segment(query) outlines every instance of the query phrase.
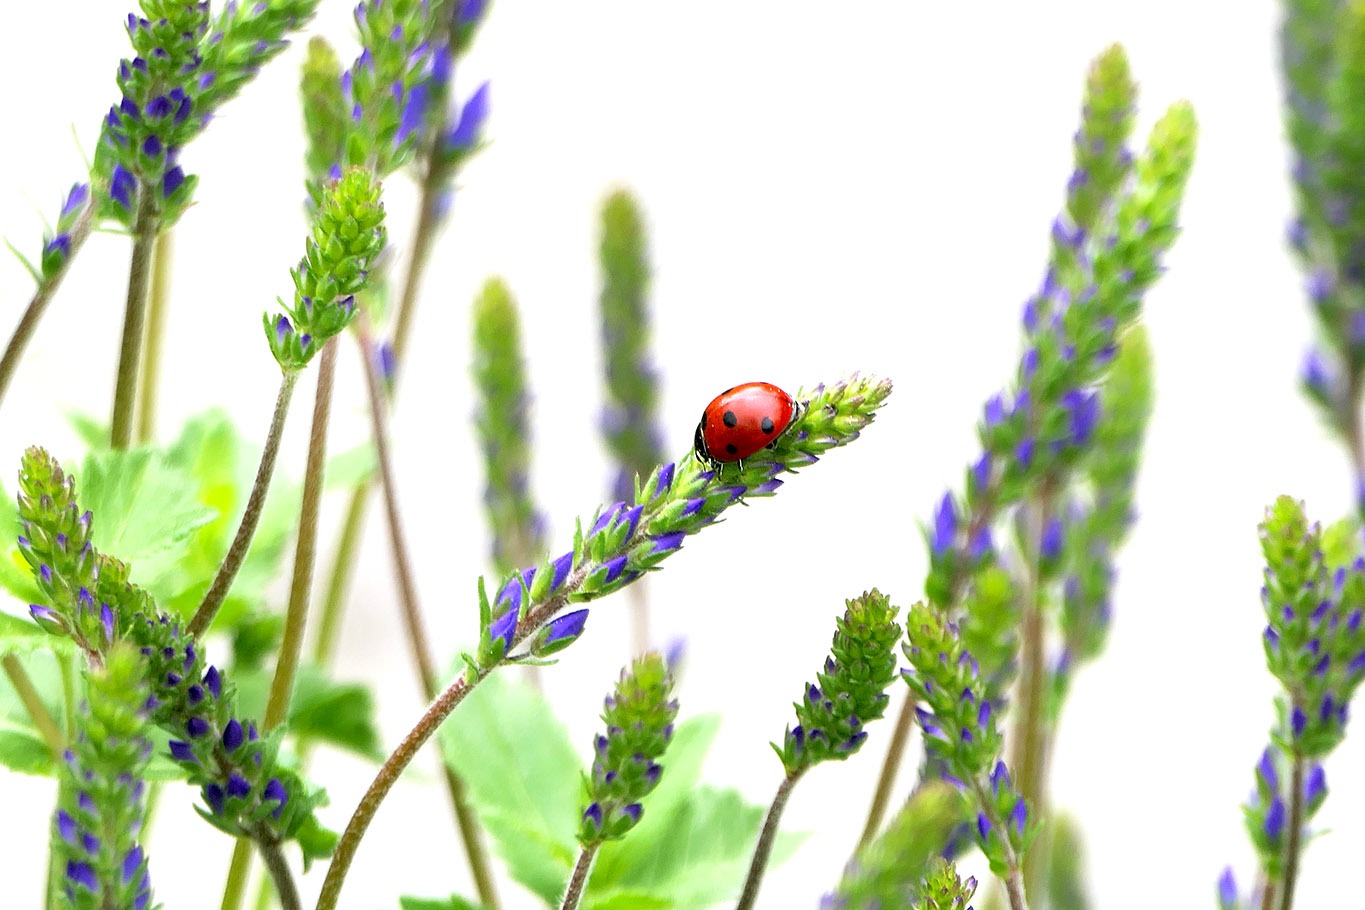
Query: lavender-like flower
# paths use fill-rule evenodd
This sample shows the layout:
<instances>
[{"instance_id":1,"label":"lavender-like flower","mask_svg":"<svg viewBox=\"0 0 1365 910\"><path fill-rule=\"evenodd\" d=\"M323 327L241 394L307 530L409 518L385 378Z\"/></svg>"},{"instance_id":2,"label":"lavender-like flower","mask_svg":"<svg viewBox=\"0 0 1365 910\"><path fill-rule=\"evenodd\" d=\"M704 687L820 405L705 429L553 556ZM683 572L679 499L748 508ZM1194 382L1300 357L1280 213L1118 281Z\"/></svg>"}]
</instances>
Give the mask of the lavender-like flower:
<instances>
[{"instance_id":1,"label":"lavender-like flower","mask_svg":"<svg viewBox=\"0 0 1365 910\"><path fill-rule=\"evenodd\" d=\"M355 295L367 286L370 270L385 247L384 209L379 181L365 168L351 168L324 189L321 205L315 211L303 258L291 273L295 287L294 302L285 314L263 314L264 329L273 354L284 371L301 371L328 340L343 331L356 316Z\"/></svg>"},{"instance_id":2,"label":"lavender-like flower","mask_svg":"<svg viewBox=\"0 0 1365 910\"><path fill-rule=\"evenodd\" d=\"M500 663L509 651L571 603L588 601L617 591L656 567L680 548L686 536L714 522L722 512L740 500L773 495L783 482L777 475L815 463L824 452L855 440L891 392L890 381L855 376L827 387L823 384L797 398L806 402L800 416L772 449L766 449L722 476L690 453L678 462L661 465L640 485L632 502L620 502L598 511L585 531L580 523L572 550L547 560L544 564L514 573L503 583L491 603L480 581L481 637L477 654L469 659L474 679ZM490 625L517 609L516 629L506 642L489 634Z\"/></svg>"},{"instance_id":3,"label":"lavender-like flower","mask_svg":"<svg viewBox=\"0 0 1365 910\"><path fill-rule=\"evenodd\" d=\"M673 678L661 654L649 651L624 670L612 696L606 697L602 718L606 731L594 738L594 760L585 784L587 804L580 820L578 838L584 848L594 848L605 841L620 839L641 820L643 800L657 787L664 769L658 764L671 740L679 703L672 698Z\"/></svg>"},{"instance_id":4,"label":"lavender-like flower","mask_svg":"<svg viewBox=\"0 0 1365 910\"><path fill-rule=\"evenodd\" d=\"M937 610L920 602L911 607L907 619L904 652L912 667L902 674L919 704L916 711L928 753L943 762L951 779L960 785L975 803L977 840L995 873L1016 880L1021 868L1021 856L1039 827L1030 823L1024 797L1017 791L999 755L1003 741L992 704L987 698L975 659L962 646L957 626L945 621Z\"/></svg>"},{"instance_id":5,"label":"lavender-like flower","mask_svg":"<svg viewBox=\"0 0 1365 910\"><path fill-rule=\"evenodd\" d=\"M484 458L486 482L484 502L492 539L492 554L495 571L503 577L543 554L545 523L530 494L530 432L528 424L529 395L522 351L520 320L517 307L504 281L489 279L474 302L474 347L472 371L479 403L473 420Z\"/></svg>"},{"instance_id":6,"label":"lavender-like flower","mask_svg":"<svg viewBox=\"0 0 1365 910\"><path fill-rule=\"evenodd\" d=\"M1246 825L1268 887L1279 889L1291 900L1306 827L1327 797L1326 773L1320 763L1344 738L1348 707L1365 673L1365 559L1357 533L1330 559L1324 557L1324 536L1317 525L1309 525L1301 503L1282 495L1268 511L1259 531L1266 564L1262 596L1267 622L1263 641L1268 669L1282 684L1270 743L1255 768L1256 790L1245 808ZM1338 542L1346 535L1333 532Z\"/></svg>"},{"instance_id":7,"label":"lavender-like flower","mask_svg":"<svg viewBox=\"0 0 1365 910\"><path fill-rule=\"evenodd\" d=\"M894 648L902 629L895 620L899 611L886 596L874 589L846 602L846 613L837 621L830 653L815 684L808 684L802 700L794 704L798 724L785 732L782 745L773 744L789 778L795 778L825 760L844 760L857 752L866 738L865 724L882 716L889 698L885 691L897 675Z\"/></svg>"},{"instance_id":8,"label":"lavender-like flower","mask_svg":"<svg viewBox=\"0 0 1365 910\"><path fill-rule=\"evenodd\" d=\"M633 196L622 189L610 194L603 204L600 255L602 278L600 305L607 402L603 414L603 435L617 466L612 484L612 497L623 501L631 496L636 477L643 477L664 460L661 428L658 421L658 377L650 358L650 317L648 299L650 272L643 216Z\"/></svg>"},{"instance_id":9,"label":"lavender-like flower","mask_svg":"<svg viewBox=\"0 0 1365 910\"><path fill-rule=\"evenodd\" d=\"M104 910L111 907L145 910L150 904L151 890L148 863L139 839L146 812L144 773L152 753L147 692L137 651L126 644L110 649L103 665L87 674L86 704L78 718L78 734L65 755L63 796L55 816L52 843L63 877L60 885L68 906L76 910Z\"/></svg>"}]
</instances>

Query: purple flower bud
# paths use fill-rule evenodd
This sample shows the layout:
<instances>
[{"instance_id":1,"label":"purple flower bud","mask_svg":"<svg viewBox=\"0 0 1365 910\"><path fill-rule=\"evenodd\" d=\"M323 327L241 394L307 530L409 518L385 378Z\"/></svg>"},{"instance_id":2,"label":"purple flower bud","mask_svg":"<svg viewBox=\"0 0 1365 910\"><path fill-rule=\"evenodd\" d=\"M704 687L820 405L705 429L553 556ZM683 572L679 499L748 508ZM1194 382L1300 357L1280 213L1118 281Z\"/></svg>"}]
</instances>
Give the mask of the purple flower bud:
<instances>
[{"instance_id":1,"label":"purple flower bud","mask_svg":"<svg viewBox=\"0 0 1365 910\"><path fill-rule=\"evenodd\" d=\"M275 325L276 345L283 345L287 336L293 332L292 324L286 316L282 314L277 317Z\"/></svg>"},{"instance_id":2,"label":"purple flower bud","mask_svg":"<svg viewBox=\"0 0 1365 910\"><path fill-rule=\"evenodd\" d=\"M1234 910L1238 905L1238 897L1236 881L1231 867L1225 867L1219 878L1217 886L1220 910Z\"/></svg>"},{"instance_id":3,"label":"purple flower bud","mask_svg":"<svg viewBox=\"0 0 1365 910\"><path fill-rule=\"evenodd\" d=\"M1291 713L1291 725L1293 737L1297 739L1303 734L1307 721L1307 715L1296 705Z\"/></svg>"},{"instance_id":4,"label":"purple flower bud","mask_svg":"<svg viewBox=\"0 0 1365 910\"><path fill-rule=\"evenodd\" d=\"M1062 405L1068 411L1071 425L1071 435L1070 444L1077 447L1086 445L1092 436L1099 416L1098 396L1094 392L1088 393L1082 390L1071 390L1063 396Z\"/></svg>"},{"instance_id":5,"label":"purple flower bud","mask_svg":"<svg viewBox=\"0 0 1365 910\"><path fill-rule=\"evenodd\" d=\"M1029 347L1025 352L1021 361L1020 368L1020 375L1026 381L1032 378L1035 373L1039 364L1040 355L1038 349L1034 347Z\"/></svg>"},{"instance_id":6,"label":"purple flower bud","mask_svg":"<svg viewBox=\"0 0 1365 910\"><path fill-rule=\"evenodd\" d=\"M227 752L231 753L241 746L244 740L244 733L242 724L234 717L228 721L224 728L221 739L223 747Z\"/></svg>"},{"instance_id":7,"label":"purple flower bud","mask_svg":"<svg viewBox=\"0 0 1365 910\"><path fill-rule=\"evenodd\" d=\"M204 786L202 793L206 803L209 807L212 813L216 815L221 814L225 798L224 790L218 783L211 783Z\"/></svg>"},{"instance_id":8,"label":"purple flower bud","mask_svg":"<svg viewBox=\"0 0 1365 910\"><path fill-rule=\"evenodd\" d=\"M417 82L408 93L402 110L399 127L394 138L396 144L402 143L419 129L424 121L429 103L430 90L427 82Z\"/></svg>"},{"instance_id":9,"label":"purple flower bud","mask_svg":"<svg viewBox=\"0 0 1365 910\"><path fill-rule=\"evenodd\" d=\"M675 463L670 462L661 466L658 470L657 479L652 498L656 499L671 489L674 480L675 472Z\"/></svg>"},{"instance_id":10,"label":"purple flower bud","mask_svg":"<svg viewBox=\"0 0 1365 910\"><path fill-rule=\"evenodd\" d=\"M676 550L680 548L686 536L684 532L678 531L652 537L652 554L665 554Z\"/></svg>"},{"instance_id":11,"label":"purple flower bud","mask_svg":"<svg viewBox=\"0 0 1365 910\"><path fill-rule=\"evenodd\" d=\"M191 739L196 739L201 738L206 735L211 731L211 725L204 717L190 717L186 723L186 731Z\"/></svg>"},{"instance_id":12,"label":"purple flower bud","mask_svg":"<svg viewBox=\"0 0 1365 910\"><path fill-rule=\"evenodd\" d=\"M1272 843L1279 841L1282 834L1285 822L1285 808L1280 796L1276 793L1267 812L1264 822L1264 832L1266 836Z\"/></svg>"},{"instance_id":13,"label":"purple flower bud","mask_svg":"<svg viewBox=\"0 0 1365 910\"><path fill-rule=\"evenodd\" d=\"M215 666L210 666L205 674L203 681L205 685L216 700L221 697L221 677Z\"/></svg>"},{"instance_id":14,"label":"purple flower bud","mask_svg":"<svg viewBox=\"0 0 1365 910\"><path fill-rule=\"evenodd\" d=\"M609 584L615 581L622 573L626 566L628 558L625 554L609 560L601 565L607 570L602 584Z\"/></svg>"},{"instance_id":15,"label":"purple flower bud","mask_svg":"<svg viewBox=\"0 0 1365 910\"><path fill-rule=\"evenodd\" d=\"M61 620L58 614L53 610L46 606L35 604L31 604L29 610L32 617L39 622L45 621L60 624Z\"/></svg>"},{"instance_id":16,"label":"purple flower bud","mask_svg":"<svg viewBox=\"0 0 1365 910\"><path fill-rule=\"evenodd\" d=\"M933 556L940 557L950 550L955 541L958 522L958 517L955 504L950 493L945 493L940 502L934 516L934 527L930 535L930 548Z\"/></svg>"},{"instance_id":17,"label":"purple flower bud","mask_svg":"<svg viewBox=\"0 0 1365 910\"><path fill-rule=\"evenodd\" d=\"M984 813L978 813L977 818L977 829L979 837L983 842L987 840L992 827L991 823Z\"/></svg>"},{"instance_id":18,"label":"purple flower bud","mask_svg":"<svg viewBox=\"0 0 1365 910\"><path fill-rule=\"evenodd\" d=\"M1286 231L1286 238L1292 248L1300 252L1307 252L1308 233L1306 225L1302 218L1297 218L1290 221Z\"/></svg>"},{"instance_id":19,"label":"purple flower bud","mask_svg":"<svg viewBox=\"0 0 1365 910\"><path fill-rule=\"evenodd\" d=\"M602 809L599 803L593 802L583 813L584 820L590 823L595 830L601 830L603 819Z\"/></svg>"},{"instance_id":20,"label":"purple flower bud","mask_svg":"<svg viewBox=\"0 0 1365 910\"><path fill-rule=\"evenodd\" d=\"M1331 395L1332 381L1325 363L1317 349L1310 349L1306 354L1301 369L1301 381L1308 389L1318 396L1327 397Z\"/></svg>"},{"instance_id":21,"label":"purple flower bud","mask_svg":"<svg viewBox=\"0 0 1365 910\"><path fill-rule=\"evenodd\" d=\"M56 815L56 825L59 836L68 843L74 846L76 837L77 827L75 819L68 813L65 810L59 809Z\"/></svg>"},{"instance_id":22,"label":"purple flower bud","mask_svg":"<svg viewBox=\"0 0 1365 910\"><path fill-rule=\"evenodd\" d=\"M142 847L136 844L128 853L125 857L122 866L122 876L123 884L130 884L142 865L144 854Z\"/></svg>"},{"instance_id":23,"label":"purple flower bud","mask_svg":"<svg viewBox=\"0 0 1365 910\"><path fill-rule=\"evenodd\" d=\"M490 623L489 630L490 640L494 642L503 641L502 650L504 655L511 648L518 621L518 609L509 609Z\"/></svg>"},{"instance_id":24,"label":"purple flower bud","mask_svg":"<svg viewBox=\"0 0 1365 910\"><path fill-rule=\"evenodd\" d=\"M1028 470L1032 462L1033 455L1035 444L1033 438L1025 436L1019 443L1016 448L1015 457L1021 469Z\"/></svg>"},{"instance_id":25,"label":"purple flower bud","mask_svg":"<svg viewBox=\"0 0 1365 910\"><path fill-rule=\"evenodd\" d=\"M73 185L61 208L60 217L66 218L72 215L83 206L89 197L89 185L85 183L78 183Z\"/></svg>"},{"instance_id":26,"label":"purple flower bud","mask_svg":"<svg viewBox=\"0 0 1365 910\"><path fill-rule=\"evenodd\" d=\"M1315 306L1320 307L1329 301L1330 297L1335 293L1335 281L1329 270L1322 268L1316 268L1310 274L1306 283L1306 289L1311 302Z\"/></svg>"},{"instance_id":27,"label":"purple flower bud","mask_svg":"<svg viewBox=\"0 0 1365 910\"><path fill-rule=\"evenodd\" d=\"M638 527L639 520L642 514L643 506L636 505L623 510L618 521L627 524L628 529L625 535L626 540L633 537Z\"/></svg>"},{"instance_id":28,"label":"purple flower bud","mask_svg":"<svg viewBox=\"0 0 1365 910\"><path fill-rule=\"evenodd\" d=\"M618 502L600 513L592 526L585 536L589 538L601 532L614 523L617 515L626 507L624 502Z\"/></svg>"},{"instance_id":29,"label":"purple flower bud","mask_svg":"<svg viewBox=\"0 0 1365 910\"><path fill-rule=\"evenodd\" d=\"M1044 527L1040 540L1040 556L1045 560L1052 561L1060 557L1064 541L1063 526L1059 518L1052 518Z\"/></svg>"},{"instance_id":30,"label":"purple flower bud","mask_svg":"<svg viewBox=\"0 0 1365 910\"><path fill-rule=\"evenodd\" d=\"M1017 836L1022 838L1025 826L1027 822L1027 806L1024 798L1021 795L1012 810L1010 819L1015 829Z\"/></svg>"},{"instance_id":31,"label":"purple flower bud","mask_svg":"<svg viewBox=\"0 0 1365 910\"><path fill-rule=\"evenodd\" d=\"M564 641L573 641L582 634L589 612L586 608L559 616L550 622L546 628L546 633L543 640L543 645L549 645Z\"/></svg>"},{"instance_id":32,"label":"purple flower bud","mask_svg":"<svg viewBox=\"0 0 1365 910\"><path fill-rule=\"evenodd\" d=\"M108 603L101 603L100 615L100 619L104 635L106 646L112 644L114 639L114 618L112 610Z\"/></svg>"},{"instance_id":33,"label":"purple flower bud","mask_svg":"<svg viewBox=\"0 0 1365 910\"><path fill-rule=\"evenodd\" d=\"M1256 767L1256 772L1260 785L1267 790L1272 792L1278 790L1278 775L1270 749L1268 747L1263 753Z\"/></svg>"},{"instance_id":34,"label":"purple flower bud","mask_svg":"<svg viewBox=\"0 0 1365 910\"><path fill-rule=\"evenodd\" d=\"M447 137L446 146L451 152L462 152L471 149L478 141L488 114L488 98L489 84L485 81L461 108L458 121Z\"/></svg>"},{"instance_id":35,"label":"purple flower bud","mask_svg":"<svg viewBox=\"0 0 1365 910\"><path fill-rule=\"evenodd\" d=\"M177 740L171 740L167 743L172 757L176 760L185 763L198 763L198 759L190 743Z\"/></svg>"},{"instance_id":36,"label":"purple flower bud","mask_svg":"<svg viewBox=\"0 0 1365 910\"><path fill-rule=\"evenodd\" d=\"M251 793L251 783L239 774L234 772L229 775L226 791L228 796L236 798L243 799Z\"/></svg>"},{"instance_id":37,"label":"purple flower bud","mask_svg":"<svg viewBox=\"0 0 1365 910\"><path fill-rule=\"evenodd\" d=\"M642 813L642 807L640 803L636 802L624 806L621 810L621 815L630 820L632 825L638 823Z\"/></svg>"},{"instance_id":38,"label":"purple flower bud","mask_svg":"<svg viewBox=\"0 0 1365 910\"><path fill-rule=\"evenodd\" d=\"M486 5L486 0L464 0L459 9L458 18L458 24L462 26L466 26L479 20L483 15Z\"/></svg>"},{"instance_id":39,"label":"purple flower bud","mask_svg":"<svg viewBox=\"0 0 1365 910\"><path fill-rule=\"evenodd\" d=\"M1310 768L1304 786L1304 801L1310 806L1318 802L1325 796L1326 790L1325 772L1322 765L1314 762Z\"/></svg>"},{"instance_id":40,"label":"purple flower bud","mask_svg":"<svg viewBox=\"0 0 1365 910\"><path fill-rule=\"evenodd\" d=\"M74 884L84 887L92 891L97 891L99 887L98 879L92 865L68 859L65 872L66 878Z\"/></svg>"},{"instance_id":41,"label":"purple flower bud","mask_svg":"<svg viewBox=\"0 0 1365 910\"><path fill-rule=\"evenodd\" d=\"M1058 245L1078 251L1084 242L1085 236L1084 230L1078 226L1069 225L1067 219L1063 216L1059 216L1053 221L1052 234L1053 241Z\"/></svg>"},{"instance_id":42,"label":"purple flower bud","mask_svg":"<svg viewBox=\"0 0 1365 910\"><path fill-rule=\"evenodd\" d=\"M695 498L687 501L683 509L678 516L681 518L690 517L700 511L705 504L705 498Z\"/></svg>"}]
</instances>

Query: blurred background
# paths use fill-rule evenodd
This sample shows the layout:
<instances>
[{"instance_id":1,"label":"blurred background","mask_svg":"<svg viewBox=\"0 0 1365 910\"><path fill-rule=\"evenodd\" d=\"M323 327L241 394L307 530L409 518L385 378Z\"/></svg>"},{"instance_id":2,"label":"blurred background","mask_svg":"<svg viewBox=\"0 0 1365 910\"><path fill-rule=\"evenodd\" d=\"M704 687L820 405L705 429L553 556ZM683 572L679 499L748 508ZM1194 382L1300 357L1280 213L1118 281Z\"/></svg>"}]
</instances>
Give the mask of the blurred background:
<instances>
[{"instance_id":1,"label":"blurred background","mask_svg":"<svg viewBox=\"0 0 1365 910\"><path fill-rule=\"evenodd\" d=\"M489 566L469 372L470 300L487 275L505 276L522 307L533 403L534 485L558 551L605 497L610 473L598 430L602 384L597 315L599 202L614 185L634 189L648 214L653 264L654 342L669 453L683 455L702 407L721 389L757 378L795 389L860 371L893 377L897 391L861 440L689 542L649 583L657 640L686 639L681 715L726 714L704 776L766 804L782 774L767 742L780 737L804 682L820 666L844 600L875 584L904 607L920 597L926 563L921 524L978 450L973 431L983 401L1009 381L1018 359L1020 306L1041 280L1051 220L1061 207L1087 63L1114 40L1126 45L1140 89L1139 137L1171 101L1190 98L1202 123L1199 152L1169 270L1146 301L1158 392L1138 494L1139 520L1122 555L1109 652L1079 675L1064 713L1052 772L1055 800L1083 829L1096 907L1213 906L1215 877L1231 862L1245 884L1255 867L1240 815L1272 717L1272 681L1262 666L1258 520L1278 493L1306 499L1310 515L1328 522L1352 507L1346 457L1297 392L1297 369L1312 331L1298 273L1282 240L1290 209L1276 54L1278 7L1269 0L943 4L593 3L496 3L455 86L460 97L491 80L490 146L463 172L451 222L432 259L393 425L400 492L424 612L446 658L476 635L475 578ZM260 313L286 292L305 232L297 45L231 103L181 161L203 181L178 229L158 430L169 439L187 416L222 405L249 438L262 439L279 377L260 332ZM33 256L112 100L126 4L77 0L9 8L0 41L8 139L0 147L0 234ZM127 268L127 238L101 234L82 252L29 351L0 416L0 472L10 490L22 447L39 442L65 461L81 452L67 412L108 416ZM435 774L434 750L419 761L371 826L347 885L344 907L395 908L399 894L472 893ZM810 907L833 886L860 832L892 722L881 721L855 760L810 774L787 809L783 828L812 832L795 859L768 872L759 907ZM338 657L339 675L376 684L386 744L397 742L423 708L401 635L386 537L374 507ZM190 788L168 787L148 844L157 899L170 909L217 906L228 841L192 815ZM625 597L599 603L584 638L545 674L552 700L586 757L603 696L630 655ZM1365 837L1359 732L1326 765L1331 794L1302 867L1301 905L1338 903ZM6 907L39 906L53 784L0 772ZM320 751L312 775L332 796L322 820L339 830L374 771L358 758ZM343 345L332 444L337 451L366 435L364 394L354 344ZM0 259L0 331L8 335L32 289L21 266ZM325 0L315 25L349 62L356 51L348 1ZM301 474L314 369L301 384L280 470ZM401 256L414 212L411 182L389 181L390 239ZM343 500L323 512L323 541L333 539ZM507 907L534 905L504 880ZM986 879L985 862L974 856L959 867ZM322 879L316 869L301 884L313 896Z\"/></svg>"}]
</instances>

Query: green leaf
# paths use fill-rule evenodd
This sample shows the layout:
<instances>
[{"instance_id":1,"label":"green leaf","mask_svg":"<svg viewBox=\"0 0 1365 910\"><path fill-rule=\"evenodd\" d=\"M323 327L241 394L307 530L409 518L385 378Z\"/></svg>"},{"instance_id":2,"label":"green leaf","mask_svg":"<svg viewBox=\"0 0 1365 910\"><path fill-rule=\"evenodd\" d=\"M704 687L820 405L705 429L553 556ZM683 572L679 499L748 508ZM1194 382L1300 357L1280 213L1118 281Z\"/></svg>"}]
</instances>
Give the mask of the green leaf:
<instances>
[{"instance_id":1,"label":"green leaf","mask_svg":"<svg viewBox=\"0 0 1365 910\"><path fill-rule=\"evenodd\" d=\"M624 891L611 891L605 893L585 896L582 906L584 910L670 910L677 905L670 899L644 892Z\"/></svg>"},{"instance_id":2,"label":"green leaf","mask_svg":"<svg viewBox=\"0 0 1365 910\"><path fill-rule=\"evenodd\" d=\"M604 886L669 898L679 907L701 907L736 897L741 888L749 863L752 849L765 808L745 803L738 791L703 786L693 789L657 824L667 835L647 838L637 836L652 812L647 802L640 826L623 840L604 845L602 853L614 852L614 882L589 880L589 897L595 897ZM800 835L780 835L774 851L774 863L789 855L799 841Z\"/></svg>"},{"instance_id":3,"label":"green leaf","mask_svg":"<svg viewBox=\"0 0 1365 910\"><path fill-rule=\"evenodd\" d=\"M527 684L517 683L496 674L482 681L438 734L446 763L467 782L471 800L509 867L510 875L551 904L556 904L578 854L576 834L580 811L581 765L565 731L542 696Z\"/></svg>"},{"instance_id":4,"label":"green leaf","mask_svg":"<svg viewBox=\"0 0 1365 910\"><path fill-rule=\"evenodd\" d=\"M400 897L400 910L487 910L483 905L456 895L452 895L448 898L437 899L406 896Z\"/></svg>"},{"instance_id":5,"label":"green leaf","mask_svg":"<svg viewBox=\"0 0 1365 910\"><path fill-rule=\"evenodd\" d=\"M68 422L89 450L93 451L108 447L110 436L108 424L87 413L72 411L66 414Z\"/></svg>"},{"instance_id":6,"label":"green leaf","mask_svg":"<svg viewBox=\"0 0 1365 910\"><path fill-rule=\"evenodd\" d=\"M75 646L70 640L47 632L28 619L0 612L0 657L8 655L25 655L40 651L48 651L68 655L75 652Z\"/></svg>"},{"instance_id":7,"label":"green leaf","mask_svg":"<svg viewBox=\"0 0 1365 910\"><path fill-rule=\"evenodd\" d=\"M197 500L194 478L152 449L141 448L124 451L106 451L89 454L77 473L79 500L83 508L93 512L92 539L97 549L130 564L132 579L155 593L159 579L176 570L188 547L190 535L213 520L216 512Z\"/></svg>"},{"instance_id":8,"label":"green leaf","mask_svg":"<svg viewBox=\"0 0 1365 910\"><path fill-rule=\"evenodd\" d=\"M17 772L51 777L56 775L56 764L46 744L36 732L11 728L0 720L0 765Z\"/></svg>"},{"instance_id":9,"label":"green leaf","mask_svg":"<svg viewBox=\"0 0 1365 910\"><path fill-rule=\"evenodd\" d=\"M55 777L58 767L45 742L34 726L27 710L6 674L0 673L0 765L24 773ZM63 689L57 657L49 650L35 648L28 653L13 650L24 671L50 713L60 726L65 713L59 696ZM44 634L43 638L59 641L56 637ZM22 641L23 637L9 640Z\"/></svg>"}]
</instances>

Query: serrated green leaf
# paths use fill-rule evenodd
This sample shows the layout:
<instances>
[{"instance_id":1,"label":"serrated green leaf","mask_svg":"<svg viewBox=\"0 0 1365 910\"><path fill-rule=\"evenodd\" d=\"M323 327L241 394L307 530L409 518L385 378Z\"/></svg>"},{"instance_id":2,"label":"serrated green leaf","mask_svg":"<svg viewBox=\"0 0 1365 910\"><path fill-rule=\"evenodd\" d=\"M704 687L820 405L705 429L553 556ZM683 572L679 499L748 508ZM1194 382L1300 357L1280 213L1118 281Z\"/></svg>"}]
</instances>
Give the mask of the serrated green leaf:
<instances>
[{"instance_id":1,"label":"serrated green leaf","mask_svg":"<svg viewBox=\"0 0 1365 910\"><path fill-rule=\"evenodd\" d=\"M603 854L610 848L621 855L615 860L619 871L614 887L669 898L679 907L700 907L735 898L742 886L765 808L746 803L737 791L703 786L694 788L662 822L669 836L648 841L631 836L604 846ZM803 835L786 834L779 836L774 849L773 864L789 856ZM589 882L589 896L597 894L596 876ZM651 813L646 803L645 818Z\"/></svg>"},{"instance_id":2,"label":"serrated green leaf","mask_svg":"<svg viewBox=\"0 0 1365 910\"><path fill-rule=\"evenodd\" d=\"M89 414L73 411L66 413L68 423L77 434L88 449L92 451L108 447L110 435L108 424Z\"/></svg>"},{"instance_id":3,"label":"serrated green leaf","mask_svg":"<svg viewBox=\"0 0 1365 910\"><path fill-rule=\"evenodd\" d=\"M55 776L57 768L52 754L43 740L36 732L8 727L0 720L0 765L17 772L50 777Z\"/></svg>"},{"instance_id":4,"label":"serrated green leaf","mask_svg":"<svg viewBox=\"0 0 1365 910\"><path fill-rule=\"evenodd\" d=\"M0 612L0 657L11 655L21 656L40 651L47 651L63 654L75 653L75 645L68 639L47 632L30 620Z\"/></svg>"},{"instance_id":5,"label":"serrated green leaf","mask_svg":"<svg viewBox=\"0 0 1365 910\"><path fill-rule=\"evenodd\" d=\"M582 767L564 728L554 716L544 698L530 686L495 675L483 680L438 734L446 763L467 782L471 800L509 866L510 875L551 904L557 901L578 854L577 834Z\"/></svg>"},{"instance_id":6,"label":"serrated green leaf","mask_svg":"<svg viewBox=\"0 0 1365 910\"><path fill-rule=\"evenodd\" d=\"M193 533L214 519L215 512L196 500L194 479L154 450L141 448L124 451L106 451L89 454L76 474L81 507L93 512L92 539L97 549L132 565L131 579L151 589L162 576L177 569Z\"/></svg>"},{"instance_id":7,"label":"serrated green leaf","mask_svg":"<svg viewBox=\"0 0 1365 910\"><path fill-rule=\"evenodd\" d=\"M483 905L456 895L446 898L437 899L406 896L400 897L400 910L487 910Z\"/></svg>"}]
</instances>

